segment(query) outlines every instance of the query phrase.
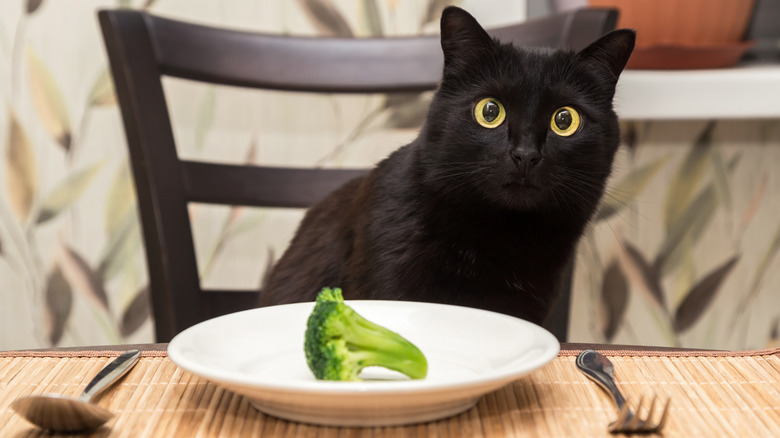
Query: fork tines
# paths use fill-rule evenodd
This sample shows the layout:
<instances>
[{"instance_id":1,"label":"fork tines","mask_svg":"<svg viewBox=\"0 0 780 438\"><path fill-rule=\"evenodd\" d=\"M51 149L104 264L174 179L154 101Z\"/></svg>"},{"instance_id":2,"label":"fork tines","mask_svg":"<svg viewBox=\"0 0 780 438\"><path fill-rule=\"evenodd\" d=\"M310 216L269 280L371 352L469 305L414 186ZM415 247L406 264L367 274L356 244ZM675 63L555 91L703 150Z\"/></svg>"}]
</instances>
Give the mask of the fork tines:
<instances>
[{"instance_id":1,"label":"fork tines","mask_svg":"<svg viewBox=\"0 0 780 438\"><path fill-rule=\"evenodd\" d=\"M614 422L609 425L609 431L613 433L648 433L659 432L663 427L667 419L670 404L670 400L667 399L660 417L657 421L652 420L655 412L657 397L655 395L652 399L646 414L642 415L643 403L643 397L640 397L635 410L632 410L628 401L623 405L618 414L618 418Z\"/></svg>"}]
</instances>

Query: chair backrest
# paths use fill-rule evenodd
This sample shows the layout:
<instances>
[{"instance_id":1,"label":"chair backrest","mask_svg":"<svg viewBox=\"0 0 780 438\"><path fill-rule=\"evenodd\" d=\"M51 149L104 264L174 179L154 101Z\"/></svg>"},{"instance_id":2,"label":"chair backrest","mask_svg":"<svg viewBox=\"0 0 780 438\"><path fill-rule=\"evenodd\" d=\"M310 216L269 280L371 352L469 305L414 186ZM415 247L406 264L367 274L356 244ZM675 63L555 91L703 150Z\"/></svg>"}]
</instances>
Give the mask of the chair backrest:
<instances>
[{"instance_id":1,"label":"chair backrest","mask_svg":"<svg viewBox=\"0 0 780 438\"><path fill-rule=\"evenodd\" d=\"M150 280L151 298L157 342L166 342L182 330L206 319L257 306L260 291L204 290L200 284L187 203L202 203L273 207L307 207L367 169L312 169L229 165L182 160L178 157L161 78L169 76L216 84L291 91L363 93L424 91L436 89L442 73L443 57L438 36L359 39L296 37L252 33L211 27L167 19L134 10L118 9L98 13L124 124L138 200ZM534 46L582 48L616 26L616 12L609 10L581 10L490 31L503 40ZM565 337L568 318L568 289L550 329L560 337Z\"/></svg>"}]
</instances>

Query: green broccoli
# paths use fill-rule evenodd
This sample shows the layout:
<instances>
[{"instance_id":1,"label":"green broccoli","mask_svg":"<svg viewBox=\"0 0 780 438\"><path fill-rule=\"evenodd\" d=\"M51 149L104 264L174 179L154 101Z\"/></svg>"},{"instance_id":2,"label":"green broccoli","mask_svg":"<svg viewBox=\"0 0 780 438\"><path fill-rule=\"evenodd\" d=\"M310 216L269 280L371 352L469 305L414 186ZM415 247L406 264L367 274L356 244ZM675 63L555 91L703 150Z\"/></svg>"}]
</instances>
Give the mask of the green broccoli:
<instances>
[{"instance_id":1,"label":"green broccoli","mask_svg":"<svg viewBox=\"0 0 780 438\"><path fill-rule=\"evenodd\" d=\"M315 306L308 320L304 346L308 366L317 379L326 380L353 381L361 380L358 376L365 366L379 366L400 372L413 379L423 379L427 374L427 360L421 351L414 345L398 334L367 320L344 303L341 288L324 288L317 297Z\"/></svg>"}]
</instances>

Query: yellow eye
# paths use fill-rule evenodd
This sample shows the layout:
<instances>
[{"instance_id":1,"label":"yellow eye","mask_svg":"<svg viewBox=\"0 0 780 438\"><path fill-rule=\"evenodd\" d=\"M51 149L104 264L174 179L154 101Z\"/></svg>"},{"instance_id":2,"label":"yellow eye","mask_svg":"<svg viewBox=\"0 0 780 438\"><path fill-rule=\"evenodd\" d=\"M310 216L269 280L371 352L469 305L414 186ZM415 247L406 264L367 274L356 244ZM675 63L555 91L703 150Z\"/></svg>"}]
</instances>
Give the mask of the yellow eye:
<instances>
[{"instance_id":1,"label":"yellow eye","mask_svg":"<svg viewBox=\"0 0 780 438\"><path fill-rule=\"evenodd\" d=\"M579 113L574 108L566 106L558 109L554 113L551 120L551 128L557 135L565 137L570 136L578 130L581 123L581 119Z\"/></svg>"},{"instance_id":2,"label":"yellow eye","mask_svg":"<svg viewBox=\"0 0 780 438\"><path fill-rule=\"evenodd\" d=\"M477 103L474 109L474 115L478 123L485 128L496 128L504 121L506 114L504 107L500 102L492 98L484 98Z\"/></svg>"}]
</instances>

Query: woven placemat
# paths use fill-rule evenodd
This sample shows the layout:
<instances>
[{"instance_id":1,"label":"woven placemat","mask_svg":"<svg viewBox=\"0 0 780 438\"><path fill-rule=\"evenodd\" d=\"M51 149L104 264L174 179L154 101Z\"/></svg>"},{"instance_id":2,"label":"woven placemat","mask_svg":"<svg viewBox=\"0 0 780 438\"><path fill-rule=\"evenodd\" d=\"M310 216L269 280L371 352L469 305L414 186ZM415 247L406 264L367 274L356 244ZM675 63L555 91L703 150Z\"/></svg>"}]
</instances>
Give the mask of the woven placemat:
<instances>
[{"instance_id":1,"label":"woven placemat","mask_svg":"<svg viewBox=\"0 0 780 438\"><path fill-rule=\"evenodd\" d=\"M467 437L541 436L607 437L606 425L616 417L615 409L605 393L574 368L575 350L562 350L561 355L543 368L481 399L475 407L455 417L429 423L401 427L357 428L320 427L283 421L259 413L245 399L180 369L161 351L145 351L137 366L119 383L98 400L99 404L117 413L116 417L90 436L112 437L179 436L184 437L241 436L374 437ZM653 394L673 400L663 436L667 437L720 436L749 437L780 437L780 349L742 352L662 352L619 350L607 351L615 365L619 384L629 398ZM0 437L37 436L41 433L10 410L9 404L18 397L32 393L50 392L76 396L95 373L121 351L64 351L0 352Z\"/></svg>"}]
</instances>

